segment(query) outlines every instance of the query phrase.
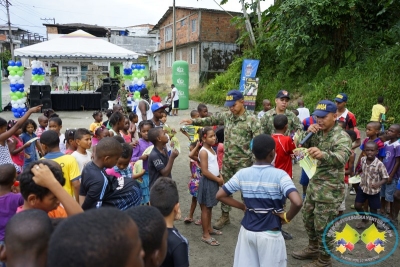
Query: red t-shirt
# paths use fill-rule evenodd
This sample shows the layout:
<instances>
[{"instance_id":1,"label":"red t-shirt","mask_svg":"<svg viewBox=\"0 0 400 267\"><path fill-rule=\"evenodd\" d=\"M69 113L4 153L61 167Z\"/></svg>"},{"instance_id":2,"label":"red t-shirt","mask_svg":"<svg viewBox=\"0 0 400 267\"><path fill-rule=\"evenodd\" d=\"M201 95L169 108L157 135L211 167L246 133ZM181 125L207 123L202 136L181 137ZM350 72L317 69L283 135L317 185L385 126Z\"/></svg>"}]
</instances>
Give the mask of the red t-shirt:
<instances>
[{"instance_id":1,"label":"red t-shirt","mask_svg":"<svg viewBox=\"0 0 400 267\"><path fill-rule=\"evenodd\" d=\"M160 96L156 96L154 94L151 98L151 99L153 102L154 103L161 103L161 97Z\"/></svg>"},{"instance_id":2,"label":"red t-shirt","mask_svg":"<svg viewBox=\"0 0 400 267\"><path fill-rule=\"evenodd\" d=\"M274 139L275 143L275 150L276 154L275 163L275 167L283 170L287 172L290 177L292 178L292 159L291 155L293 154L293 151L296 147L293 142L293 141L289 136L285 136L282 134L272 134L272 138Z\"/></svg>"}]
</instances>

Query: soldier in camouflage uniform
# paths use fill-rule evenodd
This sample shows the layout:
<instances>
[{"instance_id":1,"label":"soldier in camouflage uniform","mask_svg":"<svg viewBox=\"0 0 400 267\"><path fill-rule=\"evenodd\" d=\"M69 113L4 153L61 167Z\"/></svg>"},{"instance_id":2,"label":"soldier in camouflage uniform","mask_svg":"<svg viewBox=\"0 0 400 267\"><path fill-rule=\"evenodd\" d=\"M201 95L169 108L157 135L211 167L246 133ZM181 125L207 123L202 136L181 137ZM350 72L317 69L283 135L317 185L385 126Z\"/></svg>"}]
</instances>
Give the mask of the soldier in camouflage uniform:
<instances>
[{"instance_id":1,"label":"soldier in camouflage uniform","mask_svg":"<svg viewBox=\"0 0 400 267\"><path fill-rule=\"evenodd\" d=\"M122 108L124 114L127 114L127 98L128 94L127 90L126 90L124 85L123 85L118 92L119 102Z\"/></svg>"},{"instance_id":2,"label":"soldier in camouflage uniform","mask_svg":"<svg viewBox=\"0 0 400 267\"><path fill-rule=\"evenodd\" d=\"M277 107L266 112L262 118L261 116L260 122L261 126L261 130L263 133L271 135L271 134L275 133L275 129L273 123L274 117L279 114L284 114L288 119L288 128L284 135L289 136L290 134L303 129L303 127L298 117L291 111L287 111L287 106L290 99L289 93L285 90L280 90L276 96L275 102Z\"/></svg>"},{"instance_id":3,"label":"soldier in camouflage uniform","mask_svg":"<svg viewBox=\"0 0 400 267\"><path fill-rule=\"evenodd\" d=\"M204 118L184 120L180 123L191 124L201 126L224 125L224 155L221 173L224 180L226 182L237 172L243 168L250 167L253 163L253 157L250 148L250 143L253 138L260 134L260 126L257 117L244 108L244 102L242 92L235 90L230 90L227 95L225 105L229 107L230 111L217 114L214 116ZM221 203L222 216L213 227L220 230L223 226L230 223L229 214L231 207L225 204Z\"/></svg>"},{"instance_id":4,"label":"soldier in camouflage uniform","mask_svg":"<svg viewBox=\"0 0 400 267\"><path fill-rule=\"evenodd\" d=\"M292 257L299 259L318 259L304 266L310 267L315 266L331 266L331 258L328 252L324 248L322 241L322 237L325 227L337 217L339 207L344 198L344 167L350 156L352 144L350 138L346 133L336 122L336 106L332 101L324 100L319 102L313 114L317 117L317 123L310 126L307 131L315 134L302 146L307 148L310 155L314 158L319 160L315 174L310 180L302 213L304 225L309 238L309 245L305 249L293 252ZM331 251L333 248L334 240L326 236L326 243ZM308 133L304 131L298 140L302 140Z\"/></svg>"}]
</instances>

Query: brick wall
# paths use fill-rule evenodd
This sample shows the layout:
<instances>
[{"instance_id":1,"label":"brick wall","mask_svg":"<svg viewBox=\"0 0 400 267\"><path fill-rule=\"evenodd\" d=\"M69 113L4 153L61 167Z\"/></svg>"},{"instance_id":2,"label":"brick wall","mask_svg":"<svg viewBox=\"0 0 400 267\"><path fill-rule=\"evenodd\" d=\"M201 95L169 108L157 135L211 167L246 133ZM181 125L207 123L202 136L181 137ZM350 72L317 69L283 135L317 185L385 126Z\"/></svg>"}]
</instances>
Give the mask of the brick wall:
<instances>
[{"instance_id":1,"label":"brick wall","mask_svg":"<svg viewBox=\"0 0 400 267\"><path fill-rule=\"evenodd\" d=\"M202 42L206 41L207 42L216 42L231 43L235 43L238 37L238 30L232 25L230 21L232 17L225 13L213 13L202 11L201 14L201 27L200 37Z\"/></svg>"}]
</instances>

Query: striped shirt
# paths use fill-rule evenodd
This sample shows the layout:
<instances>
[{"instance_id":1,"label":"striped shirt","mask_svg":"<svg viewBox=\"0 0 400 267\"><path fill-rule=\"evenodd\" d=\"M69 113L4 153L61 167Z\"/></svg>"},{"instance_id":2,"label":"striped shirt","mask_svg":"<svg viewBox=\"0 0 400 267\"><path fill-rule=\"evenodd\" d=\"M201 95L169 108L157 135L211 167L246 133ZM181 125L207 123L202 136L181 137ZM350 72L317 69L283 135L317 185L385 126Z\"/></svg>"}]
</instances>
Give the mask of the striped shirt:
<instances>
[{"instance_id":1,"label":"striped shirt","mask_svg":"<svg viewBox=\"0 0 400 267\"><path fill-rule=\"evenodd\" d=\"M288 174L284 171L276 168L271 165L254 165L240 170L221 188L229 195L237 191L241 191L243 195L243 199L247 209L241 223L244 228L248 230L257 232L271 230L275 228L281 228L281 223L280 218L272 213L274 211L278 213L283 212L282 199L283 196L287 197L292 192L297 190Z\"/></svg>"},{"instance_id":2,"label":"striped shirt","mask_svg":"<svg viewBox=\"0 0 400 267\"><path fill-rule=\"evenodd\" d=\"M381 189L380 186L378 189L374 189L370 186L379 182L383 179L388 179L389 177L386 168L382 162L377 158L375 158L373 162L371 164L367 164L366 159L368 158L364 157L362 158L361 159L361 163L362 169L360 186L364 193L370 195L374 195L379 193Z\"/></svg>"}]
</instances>

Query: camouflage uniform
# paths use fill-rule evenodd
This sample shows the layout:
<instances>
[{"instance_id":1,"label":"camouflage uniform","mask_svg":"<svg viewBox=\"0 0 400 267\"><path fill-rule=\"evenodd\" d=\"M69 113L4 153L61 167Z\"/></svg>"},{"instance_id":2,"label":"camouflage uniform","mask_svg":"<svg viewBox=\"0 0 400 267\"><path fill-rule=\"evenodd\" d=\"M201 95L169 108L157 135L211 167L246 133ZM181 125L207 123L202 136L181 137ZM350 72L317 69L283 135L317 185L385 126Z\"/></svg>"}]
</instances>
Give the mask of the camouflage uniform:
<instances>
[{"instance_id":1,"label":"camouflage uniform","mask_svg":"<svg viewBox=\"0 0 400 267\"><path fill-rule=\"evenodd\" d=\"M193 119L193 125L201 126L224 125L224 155L221 173L224 180L226 182L238 171L243 168L250 167L253 163L253 155L250 149L250 141L256 136L260 134L260 126L257 117L247 110L245 113L239 116L235 116L230 112L221 113L215 116L199 119ZM229 212L232 208L225 204L221 203L221 208L223 212Z\"/></svg>"},{"instance_id":2,"label":"camouflage uniform","mask_svg":"<svg viewBox=\"0 0 400 267\"><path fill-rule=\"evenodd\" d=\"M263 133L268 134L270 135L275 133L275 130L273 122L275 116L279 114L276 113L276 109L272 109L268 111L267 111L260 120L261 130ZM288 121L288 128L286 132L285 133L286 136L288 136L292 133L303 129L303 126L298 117L291 111L285 110L284 115L287 117Z\"/></svg>"},{"instance_id":3,"label":"camouflage uniform","mask_svg":"<svg viewBox=\"0 0 400 267\"><path fill-rule=\"evenodd\" d=\"M127 114L127 97L128 93L126 89L125 88L121 88L118 92L119 100L121 106L123 110L123 113L126 114Z\"/></svg>"},{"instance_id":4,"label":"camouflage uniform","mask_svg":"<svg viewBox=\"0 0 400 267\"><path fill-rule=\"evenodd\" d=\"M309 239L314 241L318 240L319 252L325 256L329 255L325 250L322 241L322 237L324 230L328 223L334 220L337 215L339 207L344 198L344 167L350 156L351 152L351 140L344 130L336 124L325 137L322 130L312 136L302 147L316 147L321 150L324 155L322 160L319 160L316 172L310 181L307 189L305 202L302 209L303 220ZM333 248L334 238L330 238L326 237L326 242L331 251ZM307 133L305 132L300 136L299 140L303 139Z\"/></svg>"}]
</instances>

